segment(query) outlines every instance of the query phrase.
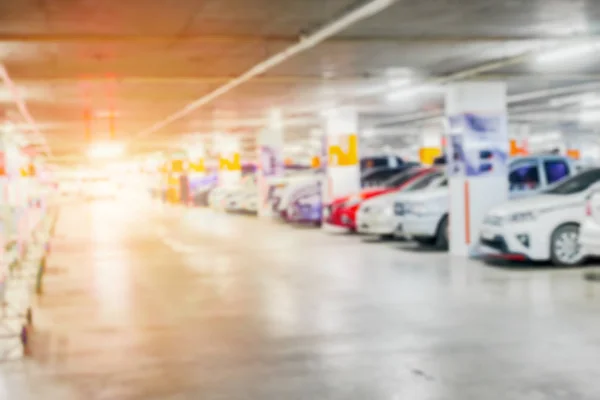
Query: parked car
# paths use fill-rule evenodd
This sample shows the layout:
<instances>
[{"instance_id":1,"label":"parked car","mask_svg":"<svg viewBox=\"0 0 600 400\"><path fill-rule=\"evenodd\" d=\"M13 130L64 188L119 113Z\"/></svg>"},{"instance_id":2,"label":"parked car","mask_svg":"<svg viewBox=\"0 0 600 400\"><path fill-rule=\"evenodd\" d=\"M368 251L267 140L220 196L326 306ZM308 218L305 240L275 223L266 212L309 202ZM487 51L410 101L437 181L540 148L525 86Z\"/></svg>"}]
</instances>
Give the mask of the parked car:
<instances>
[{"instance_id":1,"label":"parked car","mask_svg":"<svg viewBox=\"0 0 600 400\"><path fill-rule=\"evenodd\" d=\"M405 203L396 205L396 214L402 213L401 217L400 234L421 244L430 245L435 245L441 248L448 248L449 189L447 187L439 191L424 192L419 196L415 196ZM518 198L534 195L541 192L549 186L575 173L575 168L569 158L551 155L531 156L515 158L510 161L508 178L509 182L510 198Z\"/></svg>"},{"instance_id":2,"label":"parked car","mask_svg":"<svg viewBox=\"0 0 600 400\"><path fill-rule=\"evenodd\" d=\"M241 194L245 193L250 190L256 190L255 174L248 174L244 176L238 184L231 186L225 186L217 187L210 191L208 197L209 207L220 210L233 210L236 206L238 198Z\"/></svg>"},{"instance_id":3,"label":"parked car","mask_svg":"<svg viewBox=\"0 0 600 400\"><path fill-rule=\"evenodd\" d=\"M579 232L582 221L586 227L583 241L585 249L594 244L592 237L593 231L589 230L591 221L585 215L586 201L594 191L599 189L600 175L600 167L583 171L553 186L539 195L524 199L512 200L491 209L484 218L480 234L480 249L484 257L524 261L524 260L545 261L549 260L554 264L560 266L576 266L584 260L585 254L580 243ZM594 210L590 210L591 218Z\"/></svg>"},{"instance_id":4,"label":"parked car","mask_svg":"<svg viewBox=\"0 0 600 400\"><path fill-rule=\"evenodd\" d=\"M585 214L580 226L579 237L579 242L584 254L589 256L600 257L600 187L595 185L590 191L589 195L587 197L585 207Z\"/></svg>"},{"instance_id":5,"label":"parked car","mask_svg":"<svg viewBox=\"0 0 600 400\"><path fill-rule=\"evenodd\" d=\"M394 170L392 177L381 183L375 186L366 188L357 194L336 199L330 204L325 206L323 212L325 222L332 225L348 229L351 231L357 231L356 219L356 215L361 203L366 200L382 195L400 190L405 186L429 171L430 169L409 164L404 168L398 170Z\"/></svg>"},{"instance_id":6,"label":"parked car","mask_svg":"<svg viewBox=\"0 0 600 400\"><path fill-rule=\"evenodd\" d=\"M316 170L313 174L294 179L287 184L283 190L280 198L278 202L276 213L284 220L290 222L296 222L313 223L320 225L322 221L322 209L325 183L327 178L324 170ZM370 185L387 179L390 176L384 176L384 170L396 169L406 163L401 158L393 156L378 156L365 158L360 161L362 175L361 176L361 187ZM378 172L372 173L373 169Z\"/></svg>"},{"instance_id":7,"label":"parked car","mask_svg":"<svg viewBox=\"0 0 600 400\"><path fill-rule=\"evenodd\" d=\"M397 222L394 216L394 203L399 198L404 198L412 196L423 190L436 188L445 178L445 174L443 168L429 168L417 178L405 185L399 190L384 194L361 202L356 215L356 223L358 232L363 234L379 236L383 238L392 238L397 228Z\"/></svg>"}]
</instances>

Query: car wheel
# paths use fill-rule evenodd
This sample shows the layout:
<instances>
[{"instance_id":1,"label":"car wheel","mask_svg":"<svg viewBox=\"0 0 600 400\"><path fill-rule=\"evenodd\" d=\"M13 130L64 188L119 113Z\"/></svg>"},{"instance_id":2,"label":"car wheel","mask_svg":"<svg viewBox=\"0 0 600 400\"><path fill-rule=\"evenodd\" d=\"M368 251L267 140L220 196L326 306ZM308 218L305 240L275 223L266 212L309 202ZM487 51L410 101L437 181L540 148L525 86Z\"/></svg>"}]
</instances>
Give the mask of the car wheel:
<instances>
[{"instance_id":1,"label":"car wheel","mask_svg":"<svg viewBox=\"0 0 600 400\"><path fill-rule=\"evenodd\" d=\"M436 235L435 242L436 247L447 250L449 246L449 230L448 215L445 215L439 223Z\"/></svg>"},{"instance_id":2,"label":"car wheel","mask_svg":"<svg viewBox=\"0 0 600 400\"><path fill-rule=\"evenodd\" d=\"M552 233L551 240L551 260L554 265L559 266L576 266L582 263L584 257L583 252L579 243L579 226L576 224L567 224L559 227Z\"/></svg>"}]
</instances>

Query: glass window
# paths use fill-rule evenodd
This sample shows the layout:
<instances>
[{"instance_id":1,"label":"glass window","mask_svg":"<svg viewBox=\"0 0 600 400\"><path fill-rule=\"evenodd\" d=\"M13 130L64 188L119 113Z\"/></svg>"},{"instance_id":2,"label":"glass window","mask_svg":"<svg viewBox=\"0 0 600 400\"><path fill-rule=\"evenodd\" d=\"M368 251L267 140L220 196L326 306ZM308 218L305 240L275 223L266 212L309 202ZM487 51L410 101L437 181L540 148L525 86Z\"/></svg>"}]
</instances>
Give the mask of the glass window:
<instances>
[{"instance_id":1,"label":"glass window","mask_svg":"<svg viewBox=\"0 0 600 400\"><path fill-rule=\"evenodd\" d=\"M544 169L547 179L548 184L552 184L557 182L563 179L569 175L569 167L566 161L559 159L554 160L544 160Z\"/></svg>"},{"instance_id":2,"label":"glass window","mask_svg":"<svg viewBox=\"0 0 600 400\"><path fill-rule=\"evenodd\" d=\"M538 189L540 185L540 181L538 164L537 160L529 160L519 163L512 167L509 176L509 187L510 191L525 191Z\"/></svg>"},{"instance_id":3,"label":"glass window","mask_svg":"<svg viewBox=\"0 0 600 400\"><path fill-rule=\"evenodd\" d=\"M397 174L393 176L384 183L384 186L390 188L398 187L402 186L408 182L421 172L417 169L411 169L411 170Z\"/></svg>"},{"instance_id":4,"label":"glass window","mask_svg":"<svg viewBox=\"0 0 600 400\"><path fill-rule=\"evenodd\" d=\"M567 179L545 192L549 194L566 195L581 192L587 189L592 185L600 180L600 168L594 168L596 169L587 170Z\"/></svg>"},{"instance_id":5,"label":"glass window","mask_svg":"<svg viewBox=\"0 0 600 400\"><path fill-rule=\"evenodd\" d=\"M427 187L434 181L444 176L444 173L440 171L436 171L426 175L419 179L415 181L413 185L406 190L412 191L419 190L423 189Z\"/></svg>"}]
</instances>

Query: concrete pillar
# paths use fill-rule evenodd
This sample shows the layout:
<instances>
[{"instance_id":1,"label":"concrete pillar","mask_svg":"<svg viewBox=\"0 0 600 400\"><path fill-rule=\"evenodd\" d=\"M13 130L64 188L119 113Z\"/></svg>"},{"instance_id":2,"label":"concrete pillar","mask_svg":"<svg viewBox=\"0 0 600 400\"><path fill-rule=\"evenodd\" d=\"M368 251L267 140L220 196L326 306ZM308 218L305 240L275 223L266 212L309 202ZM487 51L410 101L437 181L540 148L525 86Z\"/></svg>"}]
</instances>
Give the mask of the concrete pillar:
<instances>
[{"instance_id":1,"label":"concrete pillar","mask_svg":"<svg viewBox=\"0 0 600 400\"><path fill-rule=\"evenodd\" d=\"M358 147L358 116L355 110L351 109L337 109L330 112L326 115L327 159L327 189L326 204L339 197L351 195L360 191L360 167Z\"/></svg>"},{"instance_id":2,"label":"concrete pillar","mask_svg":"<svg viewBox=\"0 0 600 400\"><path fill-rule=\"evenodd\" d=\"M283 147L284 143L284 137L283 118L280 110L271 110L268 117L267 127L260 132L258 136L258 168L257 172L258 194L258 212L259 216L273 216L273 209L271 203L271 194L274 181L283 177L284 173Z\"/></svg>"},{"instance_id":3,"label":"concrete pillar","mask_svg":"<svg viewBox=\"0 0 600 400\"><path fill-rule=\"evenodd\" d=\"M481 223L488 209L508 200L508 135L506 99L506 84L499 82L463 82L448 85L445 100L448 134L447 147L450 200L450 221L449 226L450 254L460 256L473 255L478 241Z\"/></svg>"},{"instance_id":4,"label":"concrete pillar","mask_svg":"<svg viewBox=\"0 0 600 400\"><path fill-rule=\"evenodd\" d=\"M234 112L230 110L215 110L213 113L213 139L218 159L218 174L219 186L223 186L227 187L234 186L240 183L242 175L241 158L241 141L239 136L228 131L229 124L236 116Z\"/></svg>"},{"instance_id":5,"label":"concrete pillar","mask_svg":"<svg viewBox=\"0 0 600 400\"><path fill-rule=\"evenodd\" d=\"M443 151L442 147L443 127L442 121L436 119L436 120L423 124L420 131L420 138L419 159L422 164L427 165L432 165L436 157L441 156Z\"/></svg>"},{"instance_id":6,"label":"concrete pillar","mask_svg":"<svg viewBox=\"0 0 600 400\"><path fill-rule=\"evenodd\" d=\"M241 181L242 174L240 150L240 141L238 136L231 134L224 134L222 133L217 136L217 142L216 144L218 155L219 186L226 187L230 187L238 185Z\"/></svg>"}]
</instances>

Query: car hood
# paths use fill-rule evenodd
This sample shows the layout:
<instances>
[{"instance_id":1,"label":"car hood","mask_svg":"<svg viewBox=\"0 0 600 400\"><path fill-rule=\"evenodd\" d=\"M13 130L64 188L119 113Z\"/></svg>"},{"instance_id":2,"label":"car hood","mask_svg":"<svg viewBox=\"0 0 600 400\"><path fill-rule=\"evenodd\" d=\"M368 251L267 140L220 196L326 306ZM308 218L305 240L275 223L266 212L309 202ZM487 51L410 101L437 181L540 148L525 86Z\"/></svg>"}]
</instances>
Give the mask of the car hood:
<instances>
[{"instance_id":1,"label":"car hood","mask_svg":"<svg viewBox=\"0 0 600 400\"><path fill-rule=\"evenodd\" d=\"M449 197L449 189L446 187L441 187L428 190L421 190L419 191L402 193L398 194L398 201L423 202L427 202L437 200L442 200Z\"/></svg>"},{"instance_id":2,"label":"car hood","mask_svg":"<svg viewBox=\"0 0 600 400\"><path fill-rule=\"evenodd\" d=\"M550 208L561 207L567 205L580 196L572 195L563 195L542 194L529 197L510 200L492 208L488 213L488 215L499 216L507 216L516 213L534 211Z\"/></svg>"}]
</instances>

